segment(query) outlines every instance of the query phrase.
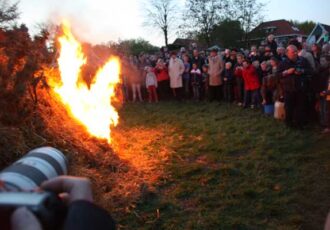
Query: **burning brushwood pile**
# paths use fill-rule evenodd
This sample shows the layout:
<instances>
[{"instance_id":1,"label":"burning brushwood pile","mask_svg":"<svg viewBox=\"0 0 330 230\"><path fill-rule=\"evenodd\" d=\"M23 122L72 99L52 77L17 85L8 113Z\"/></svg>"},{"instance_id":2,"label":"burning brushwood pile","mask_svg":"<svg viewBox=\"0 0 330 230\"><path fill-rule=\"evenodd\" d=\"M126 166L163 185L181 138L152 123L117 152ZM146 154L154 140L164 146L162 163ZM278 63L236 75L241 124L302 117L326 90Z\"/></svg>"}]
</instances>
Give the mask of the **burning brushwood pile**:
<instances>
[{"instance_id":1,"label":"burning brushwood pile","mask_svg":"<svg viewBox=\"0 0 330 230\"><path fill-rule=\"evenodd\" d=\"M29 90L23 92L16 106L8 107L9 103L0 99L0 105L11 110L0 112L0 141L1 167L7 166L31 149L41 146L53 146L61 150L69 158L69 175L89 177L92 181L96 201L108 210L119 220L128 212L132 212L138 200L153 194L160 177L165 179L163 165L168 158L169 150L160 148L156 155L145 154L147 147L162 138L162 132L137 128L127 129L120 127L120 118L119 113L121 106L119 94L121 66L120 59L110 54L108 58L97 60L99 68L94 71L84 71L87 65L96 60L90 60L84 55L85 51L83 47L74 36L68 23L64 23L56 42L58 51L50 56L56 57L56 66L50 60L37 67L31 79L39 79L38 83ZM9 98L15 94L8 85L1 94ZM135 146L130 145L131 137L140 140ZM38 101L32 99L30 91L38 96ZM21 64L19 71L28 66ZM85 72L91 74L86 77ZM30 57L26 56L26 61Z\"/></svg>"}]
</instances>

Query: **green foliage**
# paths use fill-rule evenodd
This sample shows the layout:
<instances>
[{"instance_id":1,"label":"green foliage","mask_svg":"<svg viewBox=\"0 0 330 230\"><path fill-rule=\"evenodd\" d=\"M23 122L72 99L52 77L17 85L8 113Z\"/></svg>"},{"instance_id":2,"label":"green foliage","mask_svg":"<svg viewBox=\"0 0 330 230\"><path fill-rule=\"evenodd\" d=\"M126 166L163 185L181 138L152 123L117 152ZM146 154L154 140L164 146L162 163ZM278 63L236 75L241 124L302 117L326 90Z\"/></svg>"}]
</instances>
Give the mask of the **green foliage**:
<instances>
[{"instance_id":1,"label":"green foliage","mask_svg":"<svg viewBox=\"0 0 330 230\"><path fill-rule=\"evenodd\" d=\"M240 40L243 38L244 32L239 21L232 21L228 19L224 20L220 24L215 26L213 31L211 35L212 36L212 40L214 44L220 44L222 48L223 47L227 47L230 48L239 47L240 43Z\"/></svg>"},{"instance_id":2,"label":"green foliage","mask_svg":"<svg viewBox=\"0 0 330 230\"><path fill-rule=\"evenodd\" d=\"M209 46L215 42L219 42L233 46L239 45L236 41L240 40L244 37L246 41L248 38L248 33L264 19L263 11L265 4L261 3L257 0L227 0L223 1L209 0L206 1L202 0L188 0L186 6L186 12L183 19L185 23L181 26L181 30L186 30L185 34L189 35L193 34L198 38ZM220 27L229 32L227 36L224 32L221 39L216 37L221 33L218 27ZM228 31L230 25L234 26L234 32L232 35L230 30ZM244 36L242 36L242 29L244 32ZM231 38L234 42L229 42Z\"/></svg>"},{"instance_id":3,"label":"green foliage","mask_svg":"<svg viewBox=\"0 0 330 230\"><path fill-rule=\"evenodd\" d=\"M139 39L121 40L116 43L113 42L109 44L111 49L115 50L118 54L119 53L127 55L138 55L143 52L144 53L153 53L158 51L159 50L158 47L156 47L152 45L147 41L143 39Z\"/></svg>"},{"instance_id":4,"label":"green foliage","mask_svg":"<svg viewBox=\"0 0 330 230\"><path fill-rule=\"evenodd\" d=\"M198 36L202 38L205 43L209 46L211 45L211 34L213 30L214 26L218 24L224 16L227 11L228 7L228 0L223 1L211 0L187 0L186 3L186 11L183 19L184 23L180 28L187 30L187 33L191 33L191 31L196 31Z\"/></svg>"},{"instance_id":5,"label":"green foliage","mask_svg":"<svg viewBox=\"0 0 330 230\"><path fill-rule=\"evenodd\" d=\"M316 25L316 23L312 21L308 21L300 22L296 20L290 20L291 23L307 35L309 35L312 31Z\"/></svg>"},{"instance_id":6,"label":"green foliage","mask_svg":"<svg viewBox=\"0 0 330 230\"><path fill-rule=\"evenodd\" d=\"M122 121L117 129L132 130L142 129L157 130L165 134L149 147L149 152L157 153L166 147L171 154L169 162L164 162L167 174L159 184L156 194L150 199L141 200L133 211L121 217L118 222L128 229L322 229L330 202L329 194L330 190L329 168L330 160L329 154L330 143L327 136L321 136L318 129L305 131L287 129L284 124L262 114L258 111L249 111L230 105L211 103L163 103L155 105L127 105L119 112ZM138 144L141 140L136 140L132 145Z\"/></svg>"}]
</instances>

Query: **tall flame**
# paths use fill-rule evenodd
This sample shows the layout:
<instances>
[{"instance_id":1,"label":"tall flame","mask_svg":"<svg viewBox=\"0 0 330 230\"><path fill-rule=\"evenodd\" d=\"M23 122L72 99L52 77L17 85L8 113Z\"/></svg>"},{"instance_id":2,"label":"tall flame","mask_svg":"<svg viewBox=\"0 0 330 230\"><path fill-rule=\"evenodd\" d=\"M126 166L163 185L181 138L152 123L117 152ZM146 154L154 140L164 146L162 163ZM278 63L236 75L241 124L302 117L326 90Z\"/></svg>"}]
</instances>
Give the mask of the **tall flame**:
<instances>
[{"instance_id":1,"label":"tall flame","mask_svg":"<svg viewBox=\"0 0 330 230\"><path fill-rule=\"evenodd\" d=\"M71 32L69 24L66 21L63 25L63 35L58 39L61 47L60 54L58 62L61 75L62 85L58 87L55 87L55 92L59 95L66 107L72 114L77 119L86 126L87 130L94 136L98 138L107 139L110 144L111 142L111 126L117 126L119 117L116 109L112 106L111 101L115 95L115 87L120 81L120 64L118 59L114 58L110 58L104 66L98 70L96 75L89 88L84 81L80 79L81 69L84 64L86 64L86 59L83 53L80 43L76 40Z\"/></svg>"}]
</instances>

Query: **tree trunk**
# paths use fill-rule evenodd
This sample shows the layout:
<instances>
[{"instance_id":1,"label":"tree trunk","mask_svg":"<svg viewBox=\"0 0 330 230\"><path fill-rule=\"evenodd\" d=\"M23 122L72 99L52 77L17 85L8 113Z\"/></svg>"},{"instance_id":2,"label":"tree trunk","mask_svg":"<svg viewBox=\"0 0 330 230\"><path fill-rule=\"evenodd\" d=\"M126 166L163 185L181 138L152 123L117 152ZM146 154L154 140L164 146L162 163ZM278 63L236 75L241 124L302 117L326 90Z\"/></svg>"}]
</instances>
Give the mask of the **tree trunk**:
<instances>
[{"instance_id":1,"label":"tree trunk","mask_svg":"<svg viewBox=\"0 0 330 230\"><path fill-rule=\"evenodd\" d=\"M168 32L166 28L164 31L165 42L165 46L168 47Z\"/></svg>"}]
</instances>

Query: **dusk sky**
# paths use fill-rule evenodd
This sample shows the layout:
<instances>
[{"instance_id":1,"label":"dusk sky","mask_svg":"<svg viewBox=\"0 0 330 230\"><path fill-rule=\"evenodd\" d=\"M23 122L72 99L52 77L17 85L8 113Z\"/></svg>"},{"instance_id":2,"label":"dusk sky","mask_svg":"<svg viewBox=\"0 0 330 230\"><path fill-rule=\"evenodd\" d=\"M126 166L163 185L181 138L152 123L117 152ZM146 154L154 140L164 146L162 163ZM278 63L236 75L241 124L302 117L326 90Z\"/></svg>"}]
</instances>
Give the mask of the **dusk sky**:
<instances>
[{"instance_id":1,"label":"dusk sky","mask_svg":"<svg viewBox=\"0 0 330 230\"><path fill-rule=\"evenodd\" d=\"M144 7L145 0L73 0L69 1L59 0L20 0L19 8L21 13L20 22L25 22L31 31L35 30L38 23L48 22L59 23L64 17L70 20L75 33L79 35L80 39L94 43L98 43L110 41L117 41L118 39L143 38L158 46L163 45L163 36L159 33L143 27L143 20L145 14ZM330 0L262 0L262 2L268 2L265 13L265 20L290 19L301 21L310 20L326 24L330 24ZM183 5L185 0L177 0L179 5ZM170 40L171 43L176 37L175 33Z\"/></svg>"}]
</instances>

